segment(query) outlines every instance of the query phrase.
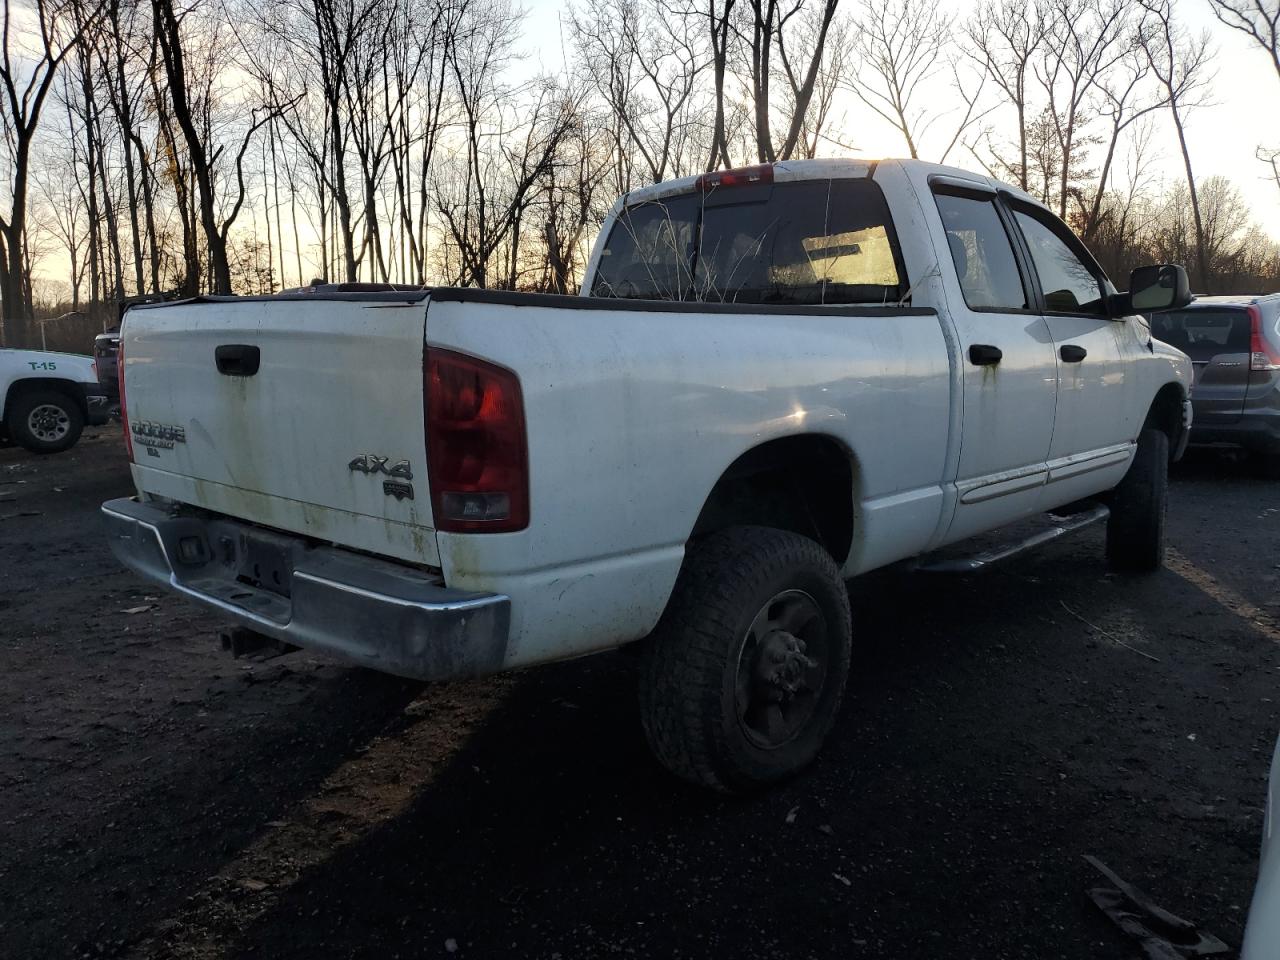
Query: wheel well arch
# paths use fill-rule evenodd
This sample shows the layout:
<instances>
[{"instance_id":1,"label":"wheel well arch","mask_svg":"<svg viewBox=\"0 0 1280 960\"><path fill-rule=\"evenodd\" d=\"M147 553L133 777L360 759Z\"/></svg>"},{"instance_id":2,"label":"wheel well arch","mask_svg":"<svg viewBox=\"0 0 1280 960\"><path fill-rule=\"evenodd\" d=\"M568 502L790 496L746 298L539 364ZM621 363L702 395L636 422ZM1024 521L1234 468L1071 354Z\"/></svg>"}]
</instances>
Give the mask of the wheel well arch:
<instances>
[{"instance_id":1,"label":"wheel well arch","mask_svg":"<svg viewBox=\"0 0 1280 960\"><path fill-rule=\"evenodd\" d=\"M1181 448L1182 435L1186 428L1184 420L1184 392L1180 384L1171 382L1163 385L1156 393L1141 429L1158 429L1169 437L1170 456L1175 456Z\"/></svg>"},{"instance_id":2,"label":"wheel well arch","mask_svg":"<svg viewBox=\"0 0 1280 960\"><path fill-rule=\"evenodd\" d=\"M846 561L852 548L855 517L857 462L851 450L837 439L827 434L807 433L772 439L747 450L724 470L704 502L690 536L690 541L730 526L745 525L766 526L789 530L811 538L821 544L840 566Z\"/></svg>"},{"instance_id":3,"label":"wheel well arch","mask_svg":"<svg viewBox=\"0 0 1280 960\"><path fill-rule=\"evenodd\" d=\"M5 418L18 398L27 393L46 389L62 393L75 401L82 415L88 416L83 386L74 381L62 378L48 377L25 377L12 382L6 391L3 411Z\"/></svg>"}]
</instances>

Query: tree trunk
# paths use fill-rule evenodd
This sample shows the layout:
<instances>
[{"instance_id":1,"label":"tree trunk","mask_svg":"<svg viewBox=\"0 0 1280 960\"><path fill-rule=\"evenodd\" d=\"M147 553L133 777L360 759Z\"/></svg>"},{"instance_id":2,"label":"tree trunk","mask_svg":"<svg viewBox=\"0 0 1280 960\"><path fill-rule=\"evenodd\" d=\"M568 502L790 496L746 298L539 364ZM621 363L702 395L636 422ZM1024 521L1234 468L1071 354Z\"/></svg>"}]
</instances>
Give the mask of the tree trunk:
<instances>
[{"instance_id":1,"label":"tree trunk","mask_svg":"<svg viewBox=\"0 0 1280 960\"><path fill-rule=\"evenodd\" d=\"M1180 113L1175 102L1171 108L1184 162L1192 208L1197 241L1197 262L1202 288L1201 293L1212 294L1214 285L1208 270L1205 237L1199 199L1183 125Z\"/></svg>"},{"instance_id":2,"label":"tree trunk","mask_svg":"<svg viewBox=\"0 0 1280 960\"><path fill-rule=\"evenodd\" d=\"M134 160L134 136L132 111L128 87L124 41L120 31L119 2L112 2L108 8L115 54L115 76L118 101L113 97L116 117L124 136L122 144L126 170L126 178L136 291L140 295L145 289L142 242L138 205L138 190Z\"/></svg>"},{"instance_id":3,"label":"tree trunk","mask_svg":"<svg viewBox=\"0 0 1280 960\"><path fill-rule=\"evenodd\" d=\"M156 27L170 88L170 99L175 119L183 133L197 184L199 199L199 218L205 234L211 279L211 292L218 294L232 293L226 242L217 222L215 211L215 194L205 146L195 125L186 89L185 60L179 26L170 0L152 0Z\"/></svg>"}]
</instances>

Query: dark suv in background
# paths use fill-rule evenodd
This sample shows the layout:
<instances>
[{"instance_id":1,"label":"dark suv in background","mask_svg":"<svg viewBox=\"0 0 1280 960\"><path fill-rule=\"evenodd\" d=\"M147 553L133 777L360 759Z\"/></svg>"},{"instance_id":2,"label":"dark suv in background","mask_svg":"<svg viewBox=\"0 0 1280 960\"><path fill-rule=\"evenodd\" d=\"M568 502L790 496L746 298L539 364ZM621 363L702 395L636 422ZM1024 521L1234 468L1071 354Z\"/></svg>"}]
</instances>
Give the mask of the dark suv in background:
<instances>
[{"instance_id":1,"label":"dark suv in background","mask_svg":"<svg viewBox=\"0 0 1280 960\"><path fill-rule=\"evenodd\" d=\"M1192 395L1194 417L1190 440L1192 444L1240 447L1256 455L1269 476L1280 479L1280 293L1260 296L1224 296L1202 297L1183 309L1151 316L1153 336L1187 353L1193 362L1195 377Z\"/></svg>"},{"instance_id":2,"label":"dark suv in background","mask_svg":"<svg viewBox=\"0 0 1280 960\"><path fill-rule=\"evenodd\" d=\"M118 372L118 356L120 335L118 327L114 330L100 334L95 338L93 353L100 385L108 397L111 405L117 405L119 401Z\"/></svg>"}]
</instances>

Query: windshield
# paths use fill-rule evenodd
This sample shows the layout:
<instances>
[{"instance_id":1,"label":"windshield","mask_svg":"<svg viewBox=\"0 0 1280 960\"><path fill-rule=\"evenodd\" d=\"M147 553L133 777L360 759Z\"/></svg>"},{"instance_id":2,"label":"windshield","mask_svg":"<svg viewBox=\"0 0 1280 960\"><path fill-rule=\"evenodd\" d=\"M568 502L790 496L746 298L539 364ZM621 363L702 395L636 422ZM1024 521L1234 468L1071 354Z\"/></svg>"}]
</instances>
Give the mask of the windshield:
<instances>
[{"instance_id":1,"label":"windshield","mask_svg":"<svg viewBox=\"0 0 1280 960\"><path fill-rule=\"evenodd\" d=\"M723 188L705 193L691 193L635 205L620 213L603 250L591 293L599 297L775 304L884 303L902 298L902 286L896 240L883 194L874 182L859 179L817 180Z\"/></svg>"}]
</instances>

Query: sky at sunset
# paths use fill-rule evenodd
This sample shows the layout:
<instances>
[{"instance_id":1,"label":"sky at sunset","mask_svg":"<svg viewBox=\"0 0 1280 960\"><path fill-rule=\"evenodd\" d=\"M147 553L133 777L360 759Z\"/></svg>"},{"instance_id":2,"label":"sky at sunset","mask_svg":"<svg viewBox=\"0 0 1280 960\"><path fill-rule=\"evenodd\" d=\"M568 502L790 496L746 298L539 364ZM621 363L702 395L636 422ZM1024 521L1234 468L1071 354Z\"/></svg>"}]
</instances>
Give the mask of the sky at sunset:
<instances>
[{"instance_id":1,"label":"sky at sunset","mask_svg":"<svg viewBox=\"0 0 1280 960\"><path fill-rule=\"evenodd\" d=\"M1252 209L1258 223L1280 240L1280 188L1264 178L1268 169L1254 157L1258 144L1280 146L1280 79L1265 52L1245 36L1220 24L1213 16L1207 0L1177 0L1176 13L1193 32L1210 29L1217 52L1212 92L1213 105L1193 112L1187 125L1188 141L1197 180L1218 174L1235 182ZM845 112L845 142L862 149L855 156L874 158L906 156L908 152L900 134L851 95L844 95L835 113ZM530 68L539 63L549 71L563 70L565 58L560 24L566 19L564 4L555 0L525 0L524 5L529 14L524 33ZM1151 148L1157 176L1169 181L1185 177L1175 132L1162 111ZM940 110L953 110L961 106L956 94L948 89L948 77L935 82L933 92ZM981 170L972 155L959 146L946 160L951 165ZM949 132L939 147L926 137L921 156L932 161L950 138ZM976 6L974 0L953 0L951 7L963 18ZM1014 129L1009 119L997 112L987 119L1009 135ZM948 126L945 118L936 122L933 140ZM1121 155L1118 175L1124 177L1125 162ZM854 4L845 2L847 13L855 9Z\"/></svg>"}]
</instances>

